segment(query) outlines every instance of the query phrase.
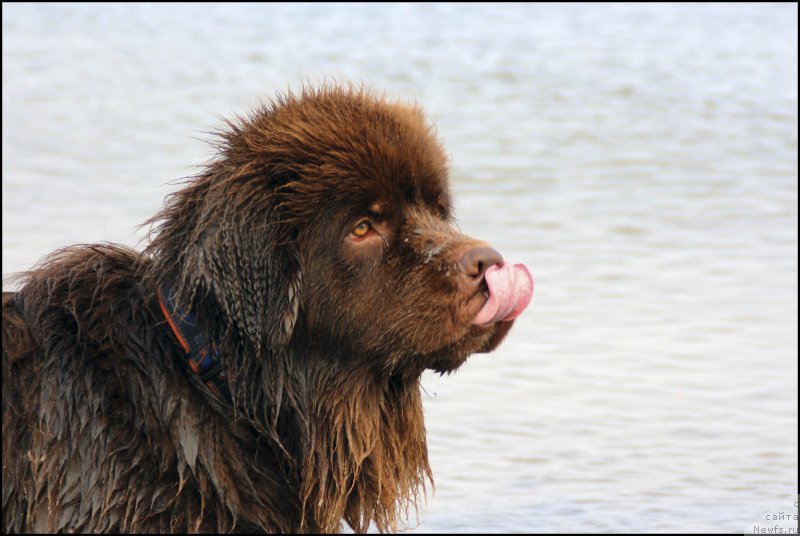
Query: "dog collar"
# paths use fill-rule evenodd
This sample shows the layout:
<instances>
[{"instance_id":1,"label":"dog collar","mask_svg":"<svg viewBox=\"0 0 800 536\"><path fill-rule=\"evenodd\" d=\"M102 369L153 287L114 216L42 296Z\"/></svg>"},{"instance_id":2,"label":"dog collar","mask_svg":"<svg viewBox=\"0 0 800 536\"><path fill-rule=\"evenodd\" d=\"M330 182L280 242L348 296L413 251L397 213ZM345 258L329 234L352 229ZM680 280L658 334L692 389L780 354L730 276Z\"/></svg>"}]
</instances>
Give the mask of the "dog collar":
<instances>
[{"instance_id":1,"label":"dog collar","mask_svg":"<svg viewBox=\"0 0 800 536\"><path fill-rule=\"evenodd\" d=\"M162 312L172 331L185 353L184 361L192 372L216 397L230 402L231 398L226 376L220 358L220 351L216 344L210 341L200 329L193 315L185 311L175 303L174 296L168 287L164 287L157 290L158 301Z\"/></svg>"}]
</instances>

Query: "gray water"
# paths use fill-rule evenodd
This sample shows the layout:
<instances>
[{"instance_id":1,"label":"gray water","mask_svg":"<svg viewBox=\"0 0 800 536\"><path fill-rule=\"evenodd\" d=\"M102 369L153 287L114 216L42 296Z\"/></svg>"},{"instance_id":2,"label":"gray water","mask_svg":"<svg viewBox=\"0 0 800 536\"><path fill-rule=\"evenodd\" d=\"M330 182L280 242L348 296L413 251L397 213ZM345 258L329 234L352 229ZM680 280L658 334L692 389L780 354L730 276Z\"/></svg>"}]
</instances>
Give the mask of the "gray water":
<instances>
[{"instance_id":1,"label":"gray water","mask_svg":"<svg viewBox=\"0 0 800 536\"><path fill-rule=\"evenodd\" d=\"M459 228L489 241L510 261L527 263L537 281L532 303L498 352L475 356L453 376L424 376L426 423L436 486L420 516L408 519L415 532L658 531L744 531L760 520L798 487L797 5L752 4L427 5L53 5L3 4L3 275L26 268L57 246L107 240L135 245L145 234L135 227L156 211L176 179L193 174L211 153L206 132L279 90L332 75L364 82L394 97L417 100L433 118L449 153Z\"/></svg>"}]
</instances>

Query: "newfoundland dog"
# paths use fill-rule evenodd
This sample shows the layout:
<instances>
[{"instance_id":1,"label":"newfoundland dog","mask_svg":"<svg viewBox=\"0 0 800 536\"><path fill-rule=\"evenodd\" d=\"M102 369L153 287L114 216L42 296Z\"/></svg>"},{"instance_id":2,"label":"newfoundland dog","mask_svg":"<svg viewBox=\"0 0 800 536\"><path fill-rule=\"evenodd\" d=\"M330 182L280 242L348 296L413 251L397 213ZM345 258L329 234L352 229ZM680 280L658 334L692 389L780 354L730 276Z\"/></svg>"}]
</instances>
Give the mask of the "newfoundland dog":
<instances>
[{"instance_id":1,"label":"newfoundland dog","mask_svg":"<svg viewBox=\"0 0 800 536\"><path fill-rule=\"evenodd\" d=\"M3 294L3 427L3 525L6 532L338 532L343 519L355 532L396 530L398 517L419 503L430 475L420 392L422 371L453 372L472 353L494 350L532 297L533 282L524 265L510 265L486 243L463 235L454 228L445 154L419 107L384 100L370 91L338 83L287 94L227 124L217 140L218 156L165 201L165 207L151 220L151 238L143 252L112 244L79 245L58 250L20 278L17 292Z\"/></svg>"}]
</instances>

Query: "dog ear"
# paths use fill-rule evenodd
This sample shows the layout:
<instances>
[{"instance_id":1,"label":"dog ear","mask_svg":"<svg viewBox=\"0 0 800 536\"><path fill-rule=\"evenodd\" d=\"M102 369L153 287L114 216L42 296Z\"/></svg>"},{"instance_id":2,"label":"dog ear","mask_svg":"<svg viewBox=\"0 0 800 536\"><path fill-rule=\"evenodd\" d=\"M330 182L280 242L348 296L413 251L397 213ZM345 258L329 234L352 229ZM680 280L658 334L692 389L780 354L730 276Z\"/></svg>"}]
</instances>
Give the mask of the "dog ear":
<instances>
[{"instance_id":1,"label":"dog ear","mask_svg":"<svg viewBox=\"0 0 800 536\"><path fill-rule=\"evenodd\" d=\"M206 283L225 313L242 335L250 340L257 348L277 352L287 345L291 339L300 310L303 277L296 246L271 207L256 207L255 206L221 207L215 225L211 230L207 229L199 252L203 256L201 273L205 274Z\"/></svg>"}]
</instances>

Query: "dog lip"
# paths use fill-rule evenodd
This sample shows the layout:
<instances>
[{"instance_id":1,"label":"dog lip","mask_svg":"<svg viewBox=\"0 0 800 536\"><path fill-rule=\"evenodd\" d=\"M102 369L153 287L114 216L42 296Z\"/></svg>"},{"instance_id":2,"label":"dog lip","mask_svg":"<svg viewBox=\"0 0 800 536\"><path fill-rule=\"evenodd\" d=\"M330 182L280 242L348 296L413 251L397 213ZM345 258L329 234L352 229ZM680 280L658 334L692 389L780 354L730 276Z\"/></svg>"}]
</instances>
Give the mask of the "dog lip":
<instances>
[{"instance_id":1,"label":"dog lip","mask_svg":"<svg viewBox=\"0 0 800 536\"><path fill-rule=\"evenodd\" d=\"M486 280L484 276L481 281L478 291L480 293L488 300L490 296L490 293L487 281Z\"/></svg>"},{"instance_id":2,"label":"dog lip","mask_svg":"<svg viewBox=\"0 0 800 536\"><path fill-rule=\"evenodd\" d=\"M490 298L490 293L485 278L476 290L468 296L465 303L469 312L469 317L467 321L471 323L471 319L475 317L479 311L483 309L483 308Z\"/></svg>"}]
</instances>

